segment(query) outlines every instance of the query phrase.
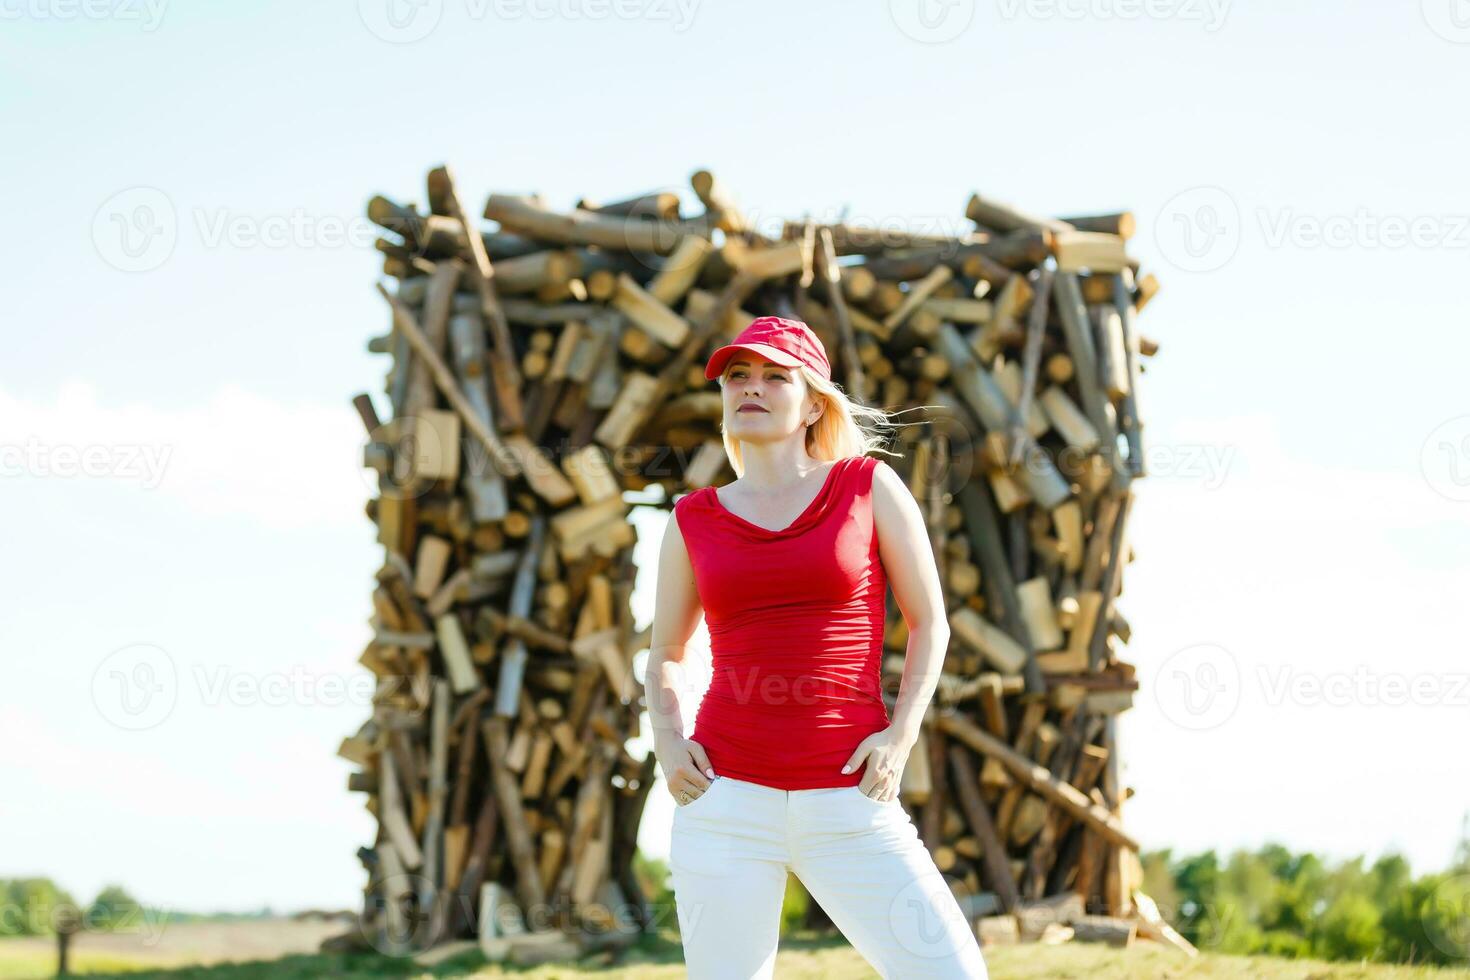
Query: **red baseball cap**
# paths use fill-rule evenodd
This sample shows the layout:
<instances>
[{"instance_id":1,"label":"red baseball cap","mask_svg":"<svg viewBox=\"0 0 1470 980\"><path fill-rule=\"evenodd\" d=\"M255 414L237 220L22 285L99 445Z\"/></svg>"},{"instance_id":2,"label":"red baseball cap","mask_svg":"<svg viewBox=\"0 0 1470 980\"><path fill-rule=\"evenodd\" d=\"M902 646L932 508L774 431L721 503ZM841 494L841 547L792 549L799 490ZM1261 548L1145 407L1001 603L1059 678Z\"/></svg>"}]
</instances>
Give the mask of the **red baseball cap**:
<instances>
[{"instance_id":1,"label":"red baseball cap","mask_svg":"<svg viewBox=\"0 0 1470 980\"><path fill-rule=\"evenodd\" d=\"M827 381L831 379L831 367L822 342L806 323L775 316L763 316L752 321L730 344L720 347L712 353L705 367L705 378L712 380L719 378L733 355L742 350L758 354L765 359L790 368L806 365Z\"/></svg>"}]
</instances>

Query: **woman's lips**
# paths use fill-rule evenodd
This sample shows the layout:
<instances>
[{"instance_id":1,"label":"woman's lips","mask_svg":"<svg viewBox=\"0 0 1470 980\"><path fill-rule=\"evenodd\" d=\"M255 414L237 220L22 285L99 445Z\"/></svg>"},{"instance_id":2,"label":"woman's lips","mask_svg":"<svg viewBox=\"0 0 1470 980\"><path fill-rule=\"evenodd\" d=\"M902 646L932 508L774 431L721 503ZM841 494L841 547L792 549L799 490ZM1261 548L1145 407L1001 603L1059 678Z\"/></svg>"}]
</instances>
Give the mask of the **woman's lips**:
<instances>
[{"instance_id":1,"label":"woman's lips","mask_svg":"<svg viewBox=\"0 0 1470 980\"><path fill-rule=\"evenodd\" d=\"M743 413L750 412L766 412L767 410L758 406L743 406L736 411Z\"/></svg>"}]
</instances>

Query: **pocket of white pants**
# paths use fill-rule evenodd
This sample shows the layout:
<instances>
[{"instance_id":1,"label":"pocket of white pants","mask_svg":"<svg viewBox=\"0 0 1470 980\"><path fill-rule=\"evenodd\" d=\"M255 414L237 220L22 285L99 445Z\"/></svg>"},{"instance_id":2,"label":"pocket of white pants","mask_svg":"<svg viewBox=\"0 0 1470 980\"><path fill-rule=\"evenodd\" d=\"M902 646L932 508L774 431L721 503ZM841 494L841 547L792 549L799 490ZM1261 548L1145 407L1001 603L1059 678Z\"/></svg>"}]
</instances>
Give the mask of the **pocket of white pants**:
<instances>
[{"instance_id":1,"label":"pocket of white pants","mask_svg":"<svg viewBox=\"0 0 1470 980\"><path fill-rule=\"evenodd\" d=\"M697 797L692 798L690 802L677 804L677 810L688 810L698 806L708 798L713 791L723 780L717 777L711 783L702 794Z\"/></svg>"},{"instance_id":2,"label":"pocket of white pants","mask_svg":"<svg viewBox=\"0 0 1470 980\"><path fill-rule=\"evenodd\" d=\"M892 800L878 800L864 792L859 784L850 787L853 793L872 806L884 807L892 805L897 802L896 797Z\"/></svg>"}]
</instances>

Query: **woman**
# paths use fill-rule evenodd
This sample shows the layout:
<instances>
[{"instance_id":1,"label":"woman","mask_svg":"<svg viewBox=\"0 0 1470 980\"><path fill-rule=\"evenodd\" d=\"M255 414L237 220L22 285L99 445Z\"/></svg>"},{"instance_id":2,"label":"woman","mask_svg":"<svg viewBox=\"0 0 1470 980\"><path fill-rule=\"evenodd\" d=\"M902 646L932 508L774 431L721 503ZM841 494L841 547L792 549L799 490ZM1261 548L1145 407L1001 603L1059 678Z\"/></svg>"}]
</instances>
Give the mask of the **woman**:
<instances>
[{"instance_id":1,"label":"woman","mask_svg":"<svg viewBox=\"0 0 1470 980\"><path fill-rule=\"evenodd\" d=\"M724 445L739 478L725 487L704 487L678 499L662 543L647 682L655 752L675 800L670 866L688 974L692 979L772 977L787 873L794 873L853 945L883 977L986 978L987 968L968 922L897 797L900 777L936 685L949 635L939 577L919 508L894 469L866 454L879 440L857 421L886 419L885 412L852 403L833 382L825 347L805 323L762 316L709 358L704 374L722 388ZM890 585L910 631L905 670L891 720L880 687L886 587ZM710 631L713 675L690 734L680 710L684 656L702 613Z\"/></svg>"}]
</instances>

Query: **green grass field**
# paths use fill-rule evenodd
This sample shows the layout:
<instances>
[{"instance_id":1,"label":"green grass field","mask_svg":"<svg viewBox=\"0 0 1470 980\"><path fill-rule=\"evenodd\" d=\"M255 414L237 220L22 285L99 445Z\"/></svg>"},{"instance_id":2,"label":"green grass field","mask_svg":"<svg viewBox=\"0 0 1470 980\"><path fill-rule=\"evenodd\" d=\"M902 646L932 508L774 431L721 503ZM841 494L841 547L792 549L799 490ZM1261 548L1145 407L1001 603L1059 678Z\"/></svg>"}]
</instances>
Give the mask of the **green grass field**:
<instances>
[{"instance_id":1,"label":"green grass field","mask_svg":"<svg viewBox=\"0 0 1470 980\"><path fill-rule=\"evenodd\" d=\"M262 953L268 938L242 939L244 930L223 934L208 923L175 925L166 942L129 954L114 936L101 952L86 949L86 936L73 950L73 972L92 975L179 980L304 980L308 978L519 978L523 980L567 980L596 977L600 980L674 980L685 975L677 935L669 930L645 939L614 966L595 962L524 969L487 964L476 952L427 970L407 960L365 955L290 954L274 959L243 962L242 950L228 948L233 941L251 946L246 955ZM1150 945L1124 951L1084 943L1050 947L1031 945L994 948L986 953L994 980L1054 980L1060 978L1096 980L1263 978L1267 980L1334 980L1350 978L1388 980L1470 980L1470 968L1399 967L1203 954L1194 959ZM859 955L842 940L796 936L783 937L775 974L783 980L855 980L877 976ZM55 975L54 947L44 940L0 940L0 980L37 980ZM299 932L287 942L303 943L309 938ZM265 922L250 925L265 931L276 924Z\"/></svg>"}]
</instances>

